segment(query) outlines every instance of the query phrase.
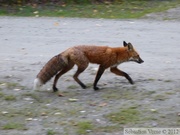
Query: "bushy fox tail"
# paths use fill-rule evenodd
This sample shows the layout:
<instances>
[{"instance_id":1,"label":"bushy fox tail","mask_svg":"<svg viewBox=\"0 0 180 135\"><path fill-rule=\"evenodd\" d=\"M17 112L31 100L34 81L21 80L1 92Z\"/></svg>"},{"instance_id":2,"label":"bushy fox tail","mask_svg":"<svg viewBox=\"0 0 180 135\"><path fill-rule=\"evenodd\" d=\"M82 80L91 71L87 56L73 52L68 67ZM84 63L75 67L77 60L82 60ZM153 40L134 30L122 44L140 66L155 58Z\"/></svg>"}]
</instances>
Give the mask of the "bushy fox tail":
<instances>
[{"instance_id":1,"label":"bushy fox tail","mask_svg":"<svg viewBox=\"0 0 180 135\"><path fill-rule=\"evenodd\" d=\"M57 55L50 59L41 70L38 74L35 80L34 81L34 89L37 89L48 81L55 75L60 71L67 65L67 61L66 58L65 58L60 54L58 55Z\"/></svg>"}]
</instances>

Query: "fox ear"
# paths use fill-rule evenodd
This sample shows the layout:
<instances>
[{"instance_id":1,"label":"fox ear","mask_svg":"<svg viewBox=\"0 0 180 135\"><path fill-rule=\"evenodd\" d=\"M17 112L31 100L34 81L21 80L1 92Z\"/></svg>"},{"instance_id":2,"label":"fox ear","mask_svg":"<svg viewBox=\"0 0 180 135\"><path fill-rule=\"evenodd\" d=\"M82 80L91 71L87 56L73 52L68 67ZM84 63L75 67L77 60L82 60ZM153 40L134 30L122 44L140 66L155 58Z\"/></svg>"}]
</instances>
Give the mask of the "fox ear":
<instances>
[{"instance_id":1,"label":"fox ear","mask_svg":"<svg viewBox=\"0 0 180 135\"><path fill-rule=\"evenodd\" d=\"M133 50L133 45L130 43L128 43L127 46L128 46L128 50Z\"/></svg>"},{"instance_id":2,"label":"fox ear","mask_svg":"<svg viewBox=\"0 0 180 135\"><path fill-rule=\"evenodd\" d=\"M124 40L123 43L124 47L126 47L128 45Z\"/></svg>"}]
</instances>

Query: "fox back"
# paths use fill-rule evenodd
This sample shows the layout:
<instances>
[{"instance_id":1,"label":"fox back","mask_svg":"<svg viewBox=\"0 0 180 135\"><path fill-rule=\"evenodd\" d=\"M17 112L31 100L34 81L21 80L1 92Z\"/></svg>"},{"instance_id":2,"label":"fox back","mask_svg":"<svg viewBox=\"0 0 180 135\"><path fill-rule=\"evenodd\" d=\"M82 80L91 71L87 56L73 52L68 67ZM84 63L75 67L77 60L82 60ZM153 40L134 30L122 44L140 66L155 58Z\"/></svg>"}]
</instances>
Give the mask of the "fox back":
<instances>
[{"instance_id":1,"label":"fox back","mask_svg":"<svg viewBox=\"0 0 180 135\"><path fill-rule=\"evenodd\" d=\"M85 46L87 45L77 46L73 47L71 52L69 54L71 59L75 59L77 63L81 62L81 63L85 62L98 64L102 66L104 66L104 68L107 68L112 66L116 66L124 62L131 61L137 62L138 63L142 63L143 61L140 57L138 53L134 48L131 43L128 43L124 42L124 47L117 47L99 46ZM86 60L83 60L84 59ZM77 62L78 61L80 62Z\"/></svg>"}]
</instances>

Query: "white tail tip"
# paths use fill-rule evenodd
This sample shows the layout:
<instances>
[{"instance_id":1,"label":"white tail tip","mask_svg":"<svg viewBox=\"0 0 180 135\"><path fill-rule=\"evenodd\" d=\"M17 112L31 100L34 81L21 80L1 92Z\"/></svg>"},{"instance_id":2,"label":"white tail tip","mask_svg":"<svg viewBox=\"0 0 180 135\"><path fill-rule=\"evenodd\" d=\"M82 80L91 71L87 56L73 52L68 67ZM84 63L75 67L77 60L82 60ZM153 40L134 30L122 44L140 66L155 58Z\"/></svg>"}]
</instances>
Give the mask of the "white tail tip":
<instances>
[{"instance_id":1,"label":"white tail tip","mask_svg":"<svg viewBox=\"0 0 180 135\"><path fill-rule=\"evenodd\" d=\"M38 90L43 84L39 78L36 78L34 81L34 85L33 89L36 90Z\"/></svg>"}]
</instances>

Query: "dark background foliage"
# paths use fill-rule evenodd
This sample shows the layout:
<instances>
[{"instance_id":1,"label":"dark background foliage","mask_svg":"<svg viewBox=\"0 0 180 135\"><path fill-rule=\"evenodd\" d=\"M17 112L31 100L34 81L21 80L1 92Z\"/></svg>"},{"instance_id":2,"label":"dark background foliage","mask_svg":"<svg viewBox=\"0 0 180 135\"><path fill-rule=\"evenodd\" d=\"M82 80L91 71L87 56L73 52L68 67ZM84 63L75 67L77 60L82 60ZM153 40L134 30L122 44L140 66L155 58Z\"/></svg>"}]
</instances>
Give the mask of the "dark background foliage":
<instances>
[{"instance_id":1,"label":"dark background foliage","mask_svg":"<svg viewBox=\"0 0 180 135\"><path fill-rule=\"evenodd\" d=\"M1 5L2 4L14 5L18 5L33 4L48 4L46 3L50 4L48 3L55 4L65 4L63 3L70 4L87 4L102 3L109 3L116 2L120 2L123 0L0 0Z\"/></svg>"}]
</instances>

